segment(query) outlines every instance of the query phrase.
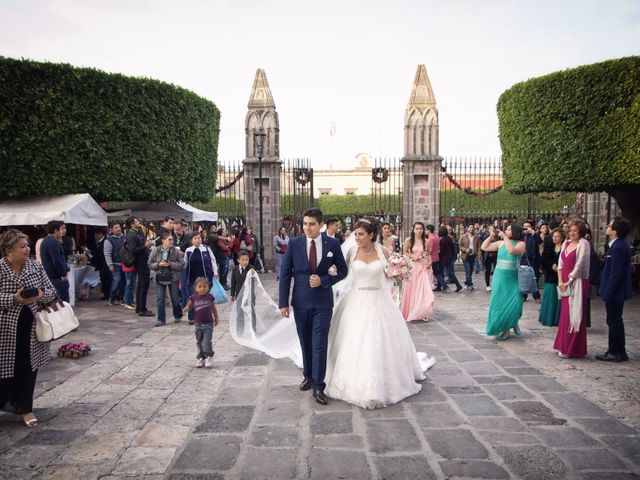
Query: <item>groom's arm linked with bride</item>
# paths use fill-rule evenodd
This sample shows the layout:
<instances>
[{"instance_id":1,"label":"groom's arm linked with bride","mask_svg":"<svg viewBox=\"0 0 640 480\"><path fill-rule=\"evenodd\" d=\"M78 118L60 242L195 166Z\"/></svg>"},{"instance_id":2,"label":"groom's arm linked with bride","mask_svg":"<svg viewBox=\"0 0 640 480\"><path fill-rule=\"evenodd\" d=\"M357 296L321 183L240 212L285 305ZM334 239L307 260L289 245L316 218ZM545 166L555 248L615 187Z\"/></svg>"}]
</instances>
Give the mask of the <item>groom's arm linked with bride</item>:
<instances>
[{"instance_id":1,"label":"groom's arm linked with bride","mask_svg":"<svg viewBox=\"0 0 640 480\"><path fill-rule=\"evenodd\" d=\"M318 403L326 404L324 376L325 377L329 330L333 306L333 285L347 276L347 265L338 241L319 232L322 222L322 214L318 210L310 215L304 214L305 235L292 239L282 262L279 284L279 307L284 317L289 317L289 306L293 307L296 326L302 350L304 379L300 387L301 391L313 388L313 395ZM291 280L294 280L293 292L289 303ZM328 274L331 266L335 267L335 275ZM319 212L319 218L314 215Z\"/></svg>"}]
</instances>

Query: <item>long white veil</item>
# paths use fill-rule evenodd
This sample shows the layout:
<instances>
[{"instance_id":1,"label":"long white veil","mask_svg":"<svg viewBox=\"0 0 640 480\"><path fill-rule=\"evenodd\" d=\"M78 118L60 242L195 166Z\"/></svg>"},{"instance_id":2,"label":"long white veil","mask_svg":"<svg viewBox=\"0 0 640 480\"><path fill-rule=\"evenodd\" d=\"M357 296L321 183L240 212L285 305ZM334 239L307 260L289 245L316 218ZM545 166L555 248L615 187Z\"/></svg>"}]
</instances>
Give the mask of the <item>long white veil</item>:
<instances>
[{"instance_id":1,"label":"long white veil","mask_svg":"<svg viewBox=\"0 0 640 480\"><path fill-rule=\"evenodd\" d=\"M302 354L293 314L288 318L283 318L278 307L265 290L255 270L249 270L244 284L231 307L230 330L233 339L241 345L261 351L273 358L290 358L298 367L302 368Z\"/></svg>"}]
</instances>

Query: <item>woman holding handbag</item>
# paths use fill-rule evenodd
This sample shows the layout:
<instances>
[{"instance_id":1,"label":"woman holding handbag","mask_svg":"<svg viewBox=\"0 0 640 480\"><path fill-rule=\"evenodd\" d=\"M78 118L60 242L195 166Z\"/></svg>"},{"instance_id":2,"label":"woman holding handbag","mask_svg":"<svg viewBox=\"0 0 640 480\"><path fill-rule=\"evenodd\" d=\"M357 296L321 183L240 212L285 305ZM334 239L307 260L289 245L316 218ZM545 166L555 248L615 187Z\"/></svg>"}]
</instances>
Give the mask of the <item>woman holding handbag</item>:
<instances>
[{"instance_id":1,"label":"woman holding handbag","mask_svg":"<svg viewBox=\"0 0 640 480\"><path fill-rule=\"evenodd\" d=\"M560 297L560 316L559 325L553 348L558 351L559 358L580 358L587 355L587 335L586 330L587 324L589 295L590 243L585 237L587 230L585 222L580 219L571 219L568 224L568 239L563 245L560 255L557 269L558 277L558 293Z\"/></svg>"},{"instance_id":2,"label":"woman holding handbag","mask_svg":"<svg viewBox=\"0 0 640 480\"><path fill-rule=\"evenodd\" d=\"M29 258L30 249L27 236L18 230L10 229L0 235L0 323L0 399L1 410L21 415L23 423L30 428L37 426L38 422L33 412L33 397L38 369L48 363L51 356L48 342L38 342L35 333L35 314L39 307L54 300L56 296L56 290L46 274L41 264Z\"/></svg>"},{"instance_id":3,"label":"woman holding handbag","mask_svg":"<svg viewBox=\"0 0 640 480\"><path fill-rule=\"evenodd\" d=\"M497 259L493 279L486 331L487 335L496 336L497 340L504 341L509 337L509 333L512 328L515 335L520 337L521 333L518 323L522 315L522 309L523 299L519 289L518 270L521 255L525 252L526 248L525 244L522 240L522 226L514 223L507 227L506 231L497 231L500 241L492 242L491 237L487 237L481 245L481 250L487 252L497 252Z\"/></svg>"}]
</instances>

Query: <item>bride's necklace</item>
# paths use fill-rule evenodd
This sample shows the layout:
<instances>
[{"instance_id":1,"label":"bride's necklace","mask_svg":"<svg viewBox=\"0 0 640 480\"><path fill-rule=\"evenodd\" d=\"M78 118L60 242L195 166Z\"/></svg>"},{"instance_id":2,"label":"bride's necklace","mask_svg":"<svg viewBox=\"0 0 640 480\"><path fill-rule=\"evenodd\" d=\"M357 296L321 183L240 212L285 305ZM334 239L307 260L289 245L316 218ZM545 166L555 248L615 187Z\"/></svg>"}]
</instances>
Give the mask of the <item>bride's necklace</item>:
<instances>
[{"instance_id":1,"label":"bride's necklace","mask_svg":"<svg viewBox=\"0 0 640 480\"><path fill-rule=\"evenodd\" d=\"M368 256L372 254L374 250L373 246L370 251L368 253L364 252L364 251L361 247L360 249L361 253L366 256Z\"/></svg>"}]
</instances>

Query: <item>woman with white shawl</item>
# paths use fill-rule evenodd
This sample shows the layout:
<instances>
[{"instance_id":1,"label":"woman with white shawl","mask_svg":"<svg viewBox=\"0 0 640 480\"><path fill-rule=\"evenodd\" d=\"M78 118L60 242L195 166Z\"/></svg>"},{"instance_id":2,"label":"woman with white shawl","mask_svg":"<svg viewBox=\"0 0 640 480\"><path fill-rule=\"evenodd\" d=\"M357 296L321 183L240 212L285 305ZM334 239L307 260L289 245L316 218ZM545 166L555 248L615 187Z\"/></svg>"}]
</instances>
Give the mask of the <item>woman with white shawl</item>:
<instances>
[{"instance_id":1,"label":"woman with white shawl","mask_svg":"<svg viewBox=\"0 0 640 480\"><path fill-rule=\"evenodd\" d=\"M558 351L559 358L580 358L587 355L587 335L586 331L588 311L589 289L590 246L585 237L587 230L585 222L580 219L573 219L569 222L568 237L562 248L557 269L558 277L558 291L561 301L559 326L553 348Z\"/></svg>"}]
</instances>

